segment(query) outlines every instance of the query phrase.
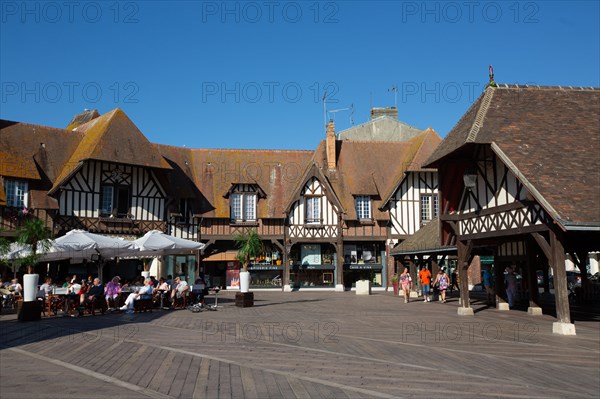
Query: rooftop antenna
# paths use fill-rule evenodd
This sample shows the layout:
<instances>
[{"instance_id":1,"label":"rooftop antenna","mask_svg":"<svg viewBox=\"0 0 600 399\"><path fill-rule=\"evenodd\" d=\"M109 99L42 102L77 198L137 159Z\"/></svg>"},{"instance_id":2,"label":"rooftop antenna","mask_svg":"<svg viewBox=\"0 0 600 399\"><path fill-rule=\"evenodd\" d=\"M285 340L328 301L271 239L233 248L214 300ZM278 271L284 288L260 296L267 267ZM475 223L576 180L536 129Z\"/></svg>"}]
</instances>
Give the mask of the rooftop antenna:
<instances>
[{"instance_id":1,"label":"rooftop antenna","mask_svg":"<svg viewBox=\"0 0 600 399\"><path fill-rule=\"evenodd\" d=\"M353 102L350 106L350 120L352 127L354 124L354 114L355 110Z\"/></svg>"},{"instance_id":2,"label":"rooftop antenna","mask_svg":"<svg viewBox=\"0 0 600 399\"><path fill-rule=\"evenodd\" d=\"M397 108L397 95L398 89L397 85L392 85L388 90L389 92L393 92L394 94L394 107Z\"/></svg>"},{"instance_id":3,"label":"rooftop antenna","mask_svg":"<svg viewBox=\"0 0 600 399\"><path fill-rule=\"evenodd\" d=\"M335 121L336 113L342 111L351 110L352 108L352 106L346 108L338 109L327 111L331 114L332 114L333 118L332 118L335 123Z\"/></svg>"}]
</instances>

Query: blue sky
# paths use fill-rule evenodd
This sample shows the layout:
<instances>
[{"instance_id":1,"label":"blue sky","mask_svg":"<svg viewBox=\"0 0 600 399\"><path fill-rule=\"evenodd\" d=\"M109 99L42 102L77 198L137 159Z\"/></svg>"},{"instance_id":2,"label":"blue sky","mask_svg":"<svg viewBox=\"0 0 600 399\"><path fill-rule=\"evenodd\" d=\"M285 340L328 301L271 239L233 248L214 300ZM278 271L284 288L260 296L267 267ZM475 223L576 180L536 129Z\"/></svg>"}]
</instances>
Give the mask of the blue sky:
<instances>
[{"instance_id":1,"label":"blue sky","mask_svg":"<svg viewBox=\"0 0 600 399\"><path fill-rule=\"evenodd\" d=\"M313 149L325 137L322 95L327 90L329 111L328 118L335 115L337 130L368 121L370 107L398 106L400 120L420 128L433 127L443 138L482 91L488 79L488 64L493 64L497 83L584 86L600 87L600 10L598 1L479 1L469 2L377 1L271 2L171 1L22 2L0 1L0 118L64 128L73 116L87 108L106 112L120 106L152 142L191 147L232 148Z\"/></svg>"}]
</instances>

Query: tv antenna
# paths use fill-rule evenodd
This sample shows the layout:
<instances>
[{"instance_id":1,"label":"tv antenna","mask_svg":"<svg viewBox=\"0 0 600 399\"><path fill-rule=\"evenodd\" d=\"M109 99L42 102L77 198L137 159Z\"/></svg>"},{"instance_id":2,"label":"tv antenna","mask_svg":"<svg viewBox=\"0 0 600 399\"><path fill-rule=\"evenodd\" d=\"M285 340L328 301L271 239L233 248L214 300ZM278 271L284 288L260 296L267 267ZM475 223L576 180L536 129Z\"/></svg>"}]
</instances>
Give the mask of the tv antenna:
<instances>
[{"instance_id":1,"label":"tv antenna","mask_svg":"<svg viewBox=\"0 0 600 399\"><path fill-rule=\"evenodd\" d=\"M393 92L394 94L394 107L397 108L397 95L398 89L397 85L392 85L388 90L389 92Z\"/></svg>"},{"instance_id":2,"label":"tv antenna","mask_svg":"<svg viewBox=\"0 0 600 399\"><path fill-rule=\"evenodd\" d=\"M338 112L351 110L351 119L352 121L353 109L353 105L350 106L350 107L339 109L331 110L327 111L331 114L332 114L333 118L332 118L335 123L335 121L336 113Z\"/></svg>"}]
</instances>

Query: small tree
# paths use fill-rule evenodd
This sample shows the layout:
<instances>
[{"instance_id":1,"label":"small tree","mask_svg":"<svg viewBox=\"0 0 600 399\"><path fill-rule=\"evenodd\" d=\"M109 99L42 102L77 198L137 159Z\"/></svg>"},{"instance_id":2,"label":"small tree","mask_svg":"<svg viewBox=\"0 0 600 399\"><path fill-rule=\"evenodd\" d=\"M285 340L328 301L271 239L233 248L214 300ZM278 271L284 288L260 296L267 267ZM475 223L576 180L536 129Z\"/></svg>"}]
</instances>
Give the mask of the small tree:
<instances>
[{"instance_id":1,"label":"small tree","mask_svg":"<svg viewBox=\"0 0 600 399\"><path fill-rule=\"evenodd\" d=\"M31 245L31 254L23 259L24 262L27 266L27 273L30 274L33 272L33 267L38 261L40 257L43 253L47 252L51 244L50 245L51 232L41 219L31 218L26 221L23 227L18 232L17 241L22 245Z\"/></svg>"},{"instance_id":2,"label":"small tree","mask_svg":"<svg viewBox=\"0 0 600 399\"><path fill-rule=\"evenodd\" d=\"M251 229L244 234L237 234L234 236L234 240L238 249L238 259L243 265L243 271L246 272L251 258L256 258L264 252L264 247L261 238L255 229Z\"/></svg>"}]
</instances>

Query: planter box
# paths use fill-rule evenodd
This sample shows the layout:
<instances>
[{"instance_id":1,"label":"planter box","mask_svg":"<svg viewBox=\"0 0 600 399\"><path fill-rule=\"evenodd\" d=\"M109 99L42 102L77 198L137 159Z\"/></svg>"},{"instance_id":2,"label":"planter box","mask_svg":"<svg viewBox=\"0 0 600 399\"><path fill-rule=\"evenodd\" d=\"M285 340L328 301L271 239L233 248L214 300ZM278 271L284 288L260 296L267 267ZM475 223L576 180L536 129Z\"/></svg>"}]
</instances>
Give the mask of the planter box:
<instances>
[{"instance_id":1,"label":"planter box","mask_svg":"<svg viewBox=\"0 0 600 399\"><path fill-rule=\"evenodd\" d=\"M254 297L253 292L246 292L244 293L240 292L236 292L235 301L235 305L238 307L252 307L254 302Z\"/></svg>"},{"instance_id":2,"label":"planter box","mask_svg":"<svg viewBox=\"0 0 600 399\"><path fill-rule=\"evenodd\" d=\"M42 308L41 306L42 302L37 300L33 301L29 301L27 302L19 301L17 310L18 314L18 321L37 321L41 320L41 312Z\"/></svg>"},{"instance_id":3,"label":"planter box","mask_svg":"<svg viewBox=\"0 0 600 399\"><path fill-rule=\"evenodd\" d=\"M368 280L358 280L356 283L356 295L370 295L371 293L371 282Z\"/></svg>"}]
</instances>

